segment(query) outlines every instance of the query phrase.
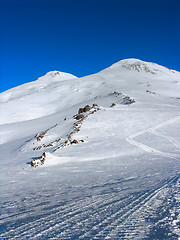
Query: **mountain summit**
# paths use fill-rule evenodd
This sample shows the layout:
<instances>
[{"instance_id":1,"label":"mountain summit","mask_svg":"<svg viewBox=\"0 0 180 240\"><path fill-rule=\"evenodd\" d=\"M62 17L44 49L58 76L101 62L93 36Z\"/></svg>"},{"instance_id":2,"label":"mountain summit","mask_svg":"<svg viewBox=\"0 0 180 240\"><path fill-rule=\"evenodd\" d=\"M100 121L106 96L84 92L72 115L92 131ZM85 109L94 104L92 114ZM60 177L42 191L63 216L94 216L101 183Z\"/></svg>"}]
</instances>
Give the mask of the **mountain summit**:
<instances>
[{"instance_id":1,"label":"mountain summit","mask_svg":"<svg viewBox=\"0 0 180 240\"><path fill-rule=\"evenodd\" d=\"M44 81L52 80L50 81L55 80L60 80L58 81L62 80L66 80L73 79L77 78L77 77L71 74L58 71L51 71L47 73L44 75L45 76L39 78L38 80L46 80Z\"/></svg>"},{"instance_id":2,"label":"mountain summit","mask_svg":"<svg viewBox=\"0 0 180 240\"><path fill-rule=\"evenodd\" d=\"M160 74L165 73L163 74L179 73L175 71L157 64L149 62L147 62L137 59L131 58L129 59L125 59L118 62L109 67L108 69L113 69L117 68L118 69L122 68L129 70L134 70L140 72L144 72L154 74Z\"/></svg>"},{"instance_id":3,"label":"mountain summit","mask_svg":"<svg viewBox=\"0 0 180 240\"><path fill-rule=\"evenodd\" d=\"M33 82L22 85L0 94L1 111L0 120L0 125L1 179L0 183L1 193L0 200L2 205L0 238L5 239L121 239L167 239L178 239L179 211L179 202L180 140L179 136L180 128L180 73L166 68L157 64L145 62L137 59L125 59L97 73L80 79L70 74L53 71Z\"/></svg>"}]
</instances>

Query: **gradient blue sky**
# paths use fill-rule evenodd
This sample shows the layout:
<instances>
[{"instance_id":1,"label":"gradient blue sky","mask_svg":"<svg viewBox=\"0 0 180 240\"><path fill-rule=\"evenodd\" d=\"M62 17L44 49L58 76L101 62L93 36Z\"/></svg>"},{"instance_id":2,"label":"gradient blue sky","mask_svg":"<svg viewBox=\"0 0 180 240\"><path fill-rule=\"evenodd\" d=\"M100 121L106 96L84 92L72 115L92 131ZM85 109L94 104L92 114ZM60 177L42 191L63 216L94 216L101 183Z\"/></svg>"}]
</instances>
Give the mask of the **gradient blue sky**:
<instances>
[{"instance_id":1,"label":"gradient blue sky","mask_svg":"<svg viewBox=\"0 0 180 240\"><path fill-rule=\"evenodd\" d=\"M174 0L89 0L0 0L0 34L1 32L0 41L0 92L24 83L35 80L49 71L56 70L71 73L79 77L95 73L107 67L116 62L126 58L138 58L142 60L154 62L176 70L180 70L180 63L179 59L180 53L180 0Z\"/></svg>"}]
</instances>

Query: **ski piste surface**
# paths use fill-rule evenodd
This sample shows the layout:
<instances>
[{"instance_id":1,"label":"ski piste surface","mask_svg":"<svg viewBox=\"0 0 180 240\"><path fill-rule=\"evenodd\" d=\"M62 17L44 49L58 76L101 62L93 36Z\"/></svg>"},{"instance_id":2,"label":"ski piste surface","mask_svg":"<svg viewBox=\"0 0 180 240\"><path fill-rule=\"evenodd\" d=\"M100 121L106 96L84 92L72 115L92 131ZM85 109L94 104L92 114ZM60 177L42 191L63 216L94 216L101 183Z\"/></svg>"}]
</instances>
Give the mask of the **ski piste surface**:
<instances>
[{"instance_id":1,"label":"ski piste surface","mask_svg":"<svg viewBox=\"0 0 180 240\"><path fill-rule=\"evenodd\" d=\"M1 207L0 226L0 239L6 239L148 239L178 239L180 235L179 229L180 217L180 197L179 193L180 180L179 176L180 168L180 115L180 73L163 67L156 64L144 62L136 59L127 59L119 62L96 74L82 78L78 78L57 71L51 72L34 82L7 91L0 95L1 106L0 129L0 179L0 187L1 191L0 200ZM43 164L36 167L31 167L31 161L41 156L45 152L46 158ZM85 113L78 114L85 106L93 107Z\"/></svg>"},{"instance_id":2,"label":"ski piste surface","mask_svg":"<svg viewBox=\"0 0 180 240\"><path fill-rule=\"evenodd\" d=\"M133 139L136 138L138 136L139 136L148 132L151 132L156 135L162 137L166 139L170 142L174 144L177 149L180 150L180 147L179 142L175 142L177 141L173 138L160 133L157 131L156 131L157 129L167 125L174 122L175 121L180 120L180 116L178 116L176 117L159 124L154 127L149 128L134 134L126 138L126 139L129 143L139 147L145 151L152 153L174 158L179 159L179 155L162 152L158 150L146 145L135 140ZM180 154L180 151L179 152Z\"/></svg>"}]
</instances>

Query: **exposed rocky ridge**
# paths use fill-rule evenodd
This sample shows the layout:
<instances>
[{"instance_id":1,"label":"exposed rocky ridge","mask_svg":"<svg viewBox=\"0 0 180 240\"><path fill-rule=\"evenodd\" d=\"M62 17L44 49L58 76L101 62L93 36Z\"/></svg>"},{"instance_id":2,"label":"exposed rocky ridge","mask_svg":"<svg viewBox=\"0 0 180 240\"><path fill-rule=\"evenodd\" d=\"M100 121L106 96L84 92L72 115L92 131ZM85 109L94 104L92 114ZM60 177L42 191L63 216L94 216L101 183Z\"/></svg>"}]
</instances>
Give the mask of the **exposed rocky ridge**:
<instances>
[{"instance_id":1,"label":"exposed rocky ridge","mask_svg":"<svg viewBox=\"0 0 180 240\"><path fill-rule=\"evenodd\" d=\"M62 138L58 138L54 141L51 141L51 142L47 144L43 144L32 149L35 150L40 150L50 148L52 148L52 152L55 152L60 149L73 144L79 144L80 142L84 142L84 140L82 139L78 140L73 138L73 137L76 133L80 131L81 126L84 120L90 115L100 110L100 107L96 104L94 103L91 108L89 105L87 105L83 108L79 108L78 113L72 117L76 120L75 121L73 125L73 130L68 134L67 135L66 139L62 140ZM32 167L36 167L44 164L46 157L46 152L42 152L44 153L39 157L36 158L31 161L31 165ZM35 135L34 139L35 138L37 142L41 141L47 134L49 130L54 128L59 124L57 124L52 127L48 129L43 132L36 135ZM63 120L66 121L66 119Z\"/></svg>"},{"instance_id":2,"label":"exposed rocky ridge","mask_svg":"<svg viewBox=\"0 0 180 240\"><path fill-rule=\"evenodd\" d=\"M121 93L115 91L115 92L110 93L107 95L111 96L115 96L116 97L121 96L122 97L122 101L121 104L131 105L132 104L136 102L135 99L133 99L128 96L126 96Z\"/></svg>"},{"instance_id":3,"label":"exposed rocky ridge","mask_svg":"<svg viewBox=\"0 0 180 240\"><path fill-rule=\"evenodd\" d=\"M35 135L34 139L30 140L29 146L25 146L22 150L24 150L31 145L32 146L34 151L41 150L45 150L53 153L60 149L73 144L77 144L86 141L83 139L74 139L74 135L79 132L84 120L90 115L93 114L101 109L96 102L92 106L86 105L85 107L81 108L78 109L77 114L74 115L73 118L75 121L73 124L72 130L65 136L67 137L58 136L55 140L41 144L39 145L40 142L46 138L48 138L48 133L53 129L57 128L60 123L56 124L50 128L49 128L42 132ZM117 104L130 105L136 102L135 101L135 100L119 92L113 91L115 92L110 92L110 93L103 97L99 96L96 97L96 100L103 98L108 98L111 103L108 107L113 107ZM33 167L37 167L39 165L43 165L45 161L45 151L41 156L34 160L32 160L31 164ZM65 118L64 121L70 120L69 118ZM112 100L116 100L113 103Z\"/></svg>"}]
</instances>

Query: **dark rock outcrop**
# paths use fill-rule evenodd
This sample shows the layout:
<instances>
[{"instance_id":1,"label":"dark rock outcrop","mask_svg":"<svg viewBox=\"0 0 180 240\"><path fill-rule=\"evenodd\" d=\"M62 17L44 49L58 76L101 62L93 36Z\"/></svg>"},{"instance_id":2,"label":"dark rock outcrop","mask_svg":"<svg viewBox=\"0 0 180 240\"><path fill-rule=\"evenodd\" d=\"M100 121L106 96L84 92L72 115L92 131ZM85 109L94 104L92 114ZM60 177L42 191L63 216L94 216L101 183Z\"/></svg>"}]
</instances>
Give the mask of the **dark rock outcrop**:
<instances>
[{"instance_id":1,"label":"dark rock outcrop","mask_svg":"<svg viewBox=\"0 0 180 240\"><path fill-rule=\"evenodd\" d=\"M36 167L40 165L43 165L45 161L46 157L46 153L44 152L40 157L31 161L31 165L32 167Z\"/></svg>"},{"instance_id":2,"label":"dark rock outcrop","mask_svg":"<svg viewBox=\"0 0 180 240\"><path fill-rule=\"evenodd\" d=\"M76 117L76 120L84 119L86 117L82 114L78 114Z\"/></svg>"},{"instance_id":3,"label":"dark rock outcrop","mask_svg":"<svg viewBox=\"0 0 180 240\"><path fill-rule=\"evenodd\" d=\"M113 102L110 107L112 107L116 106L115 102L114 104Z\"/></svg>"},{"instance_id":4,"label":"dark rock outcrop","mask_svg":"<svg viewBox=\"0 0 180 240\"><path fill-rule=\"evenodd\" d=\"M74 139L71 143L72 144L78 144L79 143L78 140Z\"/></svg>"},{"instance_id":5,"label":"dark rock outcrop","mask_svg":"<svg viewBox=\"0 0 180 240\"><path fill-rule=\"evenodd\" d=\"M78 113L79 114L83 113L84 112L84 108L79 108Z\"/></svg>"},{"instance_id":6,"label":"dark rock outcrop","mask_svg":"<svg viewBox=\"0 0 180 240\"><path fill-rule=\"evenodd\" d=\"M91 107L88 105L87 104L84 108L84 112L87 112L91 110Z\"/></svg>"}]
</instances>

